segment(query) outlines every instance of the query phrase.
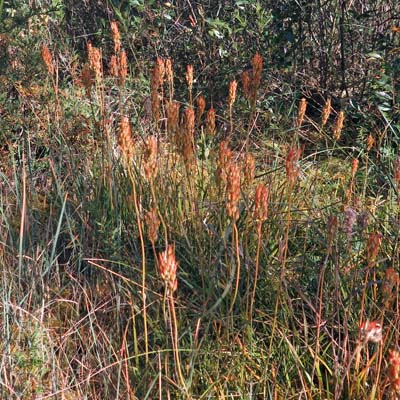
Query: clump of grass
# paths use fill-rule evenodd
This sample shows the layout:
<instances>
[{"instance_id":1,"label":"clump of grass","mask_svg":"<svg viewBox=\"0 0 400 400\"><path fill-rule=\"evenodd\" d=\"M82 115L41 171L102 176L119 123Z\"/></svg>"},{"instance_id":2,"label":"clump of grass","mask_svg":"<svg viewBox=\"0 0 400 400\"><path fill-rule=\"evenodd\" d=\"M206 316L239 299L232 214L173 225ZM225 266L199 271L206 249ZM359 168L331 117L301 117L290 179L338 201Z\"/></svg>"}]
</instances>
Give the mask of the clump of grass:
<instances>
[{"instance_id":1,"label":"clump of grass","mask_svg":"<svg viewBox=\"0 0 400 400\"><path fill-rule=\"evenodd\" d=\"M147 70L149 78L141 79L129 68L130 53L123 49L124 39L115 20L111 22L112 50L87 43L87 59L77 66L79 79L68 85L58 80L60 62L45 44L40 49L45 74L51 78L41 90L47 97L19 95L25 103L18 116L24 132L23 142L13 141L2 165L0 247L3 354L0 370L2 397L75 398L300 398L385 398L386 394L398 395L398 327L398 264L397 249L399 198L397 191L400 173L397 160L390 173L394 184L386 194L373 197L372 167L378 163L377 144L368 135L359 154L350 154L340 143L346 123L342 109L332 127L328 120L332 110L329 98L323 108L320 125L307 118L307 100L302 97L296 114L288 107L285 121L289 128L278 131L257 122L267 114L260 105L264 61L258 52L251 60L252 70L241 73L241 89L235 79L226 84L225 103L216 104L199 89L193 64L187 65L182 77L175 76L172 59L157 57ZM307 147L301 140L305 131L315 129L319 135L333 131L324 150ZM31 149L40 134L48 144L47 156L41 158ZM41 126L42 132L34 132L30 126ZM48 173L43 173L40 164L45 163ZM57 107L45 107L55 100ZM40 190L39 180L48 190Z\"/></svg>"}]
</instances>

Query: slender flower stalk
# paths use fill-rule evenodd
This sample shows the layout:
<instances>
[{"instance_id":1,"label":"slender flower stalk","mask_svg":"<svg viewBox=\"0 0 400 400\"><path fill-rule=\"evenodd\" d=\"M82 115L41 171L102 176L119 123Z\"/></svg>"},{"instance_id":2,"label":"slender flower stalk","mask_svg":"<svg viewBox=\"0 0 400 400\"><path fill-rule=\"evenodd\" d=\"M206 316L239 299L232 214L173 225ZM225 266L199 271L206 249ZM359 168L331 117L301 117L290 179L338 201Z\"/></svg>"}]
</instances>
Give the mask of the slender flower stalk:
<instances>
[{"instance_id":1,"label":"slender flower stalk","mask_svg":"<svg viewBox=\"0 0 400 400\"><path fill-rule=\"evenodd\" d=\"M255 263L255 268L253 289L250 301L250 321L252 321L254 310L254 305L256 293L259 271L259 259L261 247L262 226L268 215L268 200L269 192L263 183L260 183L256 189L254 201L254 208L253 217L257 225L257 235L258 239L257 244L257 249Z\"/></svg>"}]
</instances>

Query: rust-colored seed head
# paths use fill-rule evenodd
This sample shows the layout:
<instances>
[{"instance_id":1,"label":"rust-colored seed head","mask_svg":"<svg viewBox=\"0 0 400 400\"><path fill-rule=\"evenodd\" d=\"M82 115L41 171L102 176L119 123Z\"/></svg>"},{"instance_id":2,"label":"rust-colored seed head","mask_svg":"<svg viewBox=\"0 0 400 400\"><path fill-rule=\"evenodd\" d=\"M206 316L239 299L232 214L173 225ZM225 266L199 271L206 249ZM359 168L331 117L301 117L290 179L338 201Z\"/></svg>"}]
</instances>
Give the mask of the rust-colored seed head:
<instances>
[{"instance_id":1,"label":"rust-colored seed head","mask_svg":"<svg viewBox=\"0 0 400 400\"><path fill-rule=\"evenodd\" d=\"M185 110L184 120L181 134L182 144L181 142L183 156L185 163L186 168L191 169L194 165L194 156L195 152L194 143L195 118L194 109L190 107Z\"/></svg>"},{"instance_id":2,"label":"rust-colored seed head","mask_svg":"<svg viewBox=\"0 0 400 400\"><path fill-rule=\"evenodd\" d=\"M114 45L114 50L115 54L118 54L120 50L121 46L120 34L117 22L115 21L111 21L110 25L112 33Z\"/></svg>"},{"instance_id":3,"label":"rust-colored seed head","mask_svg":"<svg viewBox=\"0 0 400 400\"><path fill-rule=\"evenodd\" d=\"M302 98L300 102L297 119L297 126L300 128L303 123L307 107L307 100L304 98Z\"/></svg>"},{"instance_id":4,"label":"rust-colored seed head","mask_svg":"<svg viewBox=\"0 0 400 400\"><path fill-rule=\"evenodd\" d=\"M214 136L216 131L216 112L214 108L210 108L207 113L206 122L206 130L207 132L210 136Z\"/></svg>"},{"instance_id":5,"label":"rust-colored seed head","mask_svg":"<svg viewBox=\"0 0 400 400\"><path fill-rule=\"evenodd\" d=\"M127 51L123 50L120 52L119 63L119 77L121 86L125 84L126 79L128 72L128 64L126 52Z\"/></svg>"},{"instance_id":6,"label":"rust-colored seed head","mask_svg":"<svg viewBox=\"0 0 400 400\"><path fill-rule=\"evenodd\" d=\"M252 89L251 97L252 103L255 103L257 96L258 89L260 85L263 62L261 55L257 52L254 56L252 60L253 73L252 74L252 85L251 91Z\"/></svg>"},{"instance_id":7,"label":"rust-colored seed head","mask_svg":"<svg viewBox=\"0 0 400 400\"><path fill-rule=\"evenodd\" d=\"M166 78L168 82L169 88L170 101L171 100L172 100L174 93L174 86L173 82L174 78L173 71L172 62L170 58L168 58L165 63L165 68Z\"/></svg>"},{"instance_id":8,"label":"rust-colored seed head","mask_svg":"<svg viewBox=\"0 0 400 400\"><path fill-rule=\"evenodd\" d=\"M164 60L160 57L158 57L156 61L157 69L158 69L159 81L159 86L162 86L164 82L165 74L166 73L165 64Z\"/></svg>"},{"instance_id":9,"label":"rust-colored seed head","mask_svg":"<svg viewBox=\"0 0 400 400\"><path fill-rule=\"evenodd\" d=\"M325 126L328 120L331 113L331 98L329 97L326 101L326 102L322 110L321 125L324 126Z\"/></svg>"},{"instance_id":10,"label":"rust-colored seed head","mask_svg":"<svg viewBox=\"0 0 400 400\"><path fill-rule=\"evenodd\" d=\"M367 260L369 264L373 263L375 261L378 254L382 239L382 235L378 233L372 233L368 236L367 245L367 250L366 248L367 256Z\"/></svg>"},{"instance_id":11,"label":"rust-colored seed head","mask_svg":"<svg viewBox=\"0 0 400 400\"><path fill-rule=\"evenodd\" d=\"M300 171L298 164L301 153L301 148L290 147L287 154L285 165L287 178L290 183L294 183L297 179L299 175Z\"/></svg>"},{"instance_id":12,"label":"rust-colored seed head","mask_svg":"<svg viewBox=\"0 0 400 400\"><path fill-rule=\"evenodd\" d=\"M145 218L145 223L146 223L148 239L153 243L157 242L158 235L158 231L160 224L160 220L159 220L157 212L155 208L152 208L146 213Z\"/></svg>"},{"instance_id":13,"label":"rust-colored seed head","mask_svg":"<svg viewBox=\"0 0 400 400\"><path fill-rule=\"evenodd\" d=\"M232 155L232 151L230 150L228 140L225 140L219 143L219 154L217 162L217 181L220 189L224 189L226 185L227 181L228 171L230 163L231 165Z\"/></svg>"},{"instance_id":14,"label":"rust-colored seed head","mask_svg":"<svg viewBox=\"0 0 400 400\"><path fill-rule=\"evenodd\" d=\"M204 96L200 95L201 96L197 97L196 104L197 102L197 121L201 121L200 120L205 110L206 104L206 102Z\"/></svg>"},{"instance_id":15,"label":"rust-colored seed head","mask_svg":"<svg viewBox=\"0 0 400 400\"><path fill-rule=\"evenodd\" d=\"M342 130L344 125L344 111L342 110L340 111L339 111L333 133L333 138L336 142L337 141L340 139Z\"/></svg>"},{"instance_id":16,"label":"rust-colored seed head","mask_svg":"<svg viewBox=\"0 0 400 400\"><path fill-rule=\"evenodd\" d=\"M158 268L160 276L163 279L169 293L172 294L177 288L177 274L178 264L175 257L175 250L173 245L168 245L166 250L163 252L158 254Z\"/></svg>"},{"instance_id":17,"label":"rust-colored seed head","mask_svg":"<svg viewBox=\"0 0 400 400\"><path fill-rule=\"evenodd\" d=\"M156 137L153 135L149 137L148 138L146 142L145 161L144 163L145 175L147 179L154 179L157 175L157 156L158 150L157 141Z\"/></svg>"},{"instance_id":18,"label":"rust-colored seed head","mask_svg":"<svg viewBox=\"0 0 400 400\"><path fill-rule=\"evenodd\" d=\"M251 79L248 71L244 71L242 74L242 82L243 94L246 99L249 99L251 95Z\"/></svg>"},{"instance_id":19,"label":"rust-colored seed head","mask_svg":"<svg viewBox=\"0 0 400 400\"><path fill-rule=\"evenodd\" d=\"M132 136L131 127L129 119L127 116L122 116L119 124L120 130L119 144L124 162L129 162L132 158L134 154L134 142Z\"/></svg>"},{"instance_id":20,"label":"rust-colored seed head","mask_svg":"<svg viewBox=\"0 0 400 400\"><path fill-rule=\"evenodd\" d=\"M394 163L394 183L395 183L397 187L399 187L400 177L400 156L397 156Z\"/></svg>"},{"instance_id":21,"label":"rust-colored seed head","mask_svg":"<svg viewBox=\"0 0 400 400\"><path fill-rule=\"evenodd\" d=\"M116 55L112 55L110 60L109 67L109 71L111 76L115 77L119 77L119 70L118 63Z\"/></svg>"},{"instance_id":22,"label":"rust-colored seed head","mask_svg":"<svg viewBox=\"0 0 400 400\"><path fill-rule=\"evenodd\" d=\"M385 275L385 281L383 287L383 292L386 298L386 307L388 307L390 300L396 296L392 296L393 290L396 295L398 293L398 289L400 281L399 274L393 267L390 267L386 270Z\"/></svg>"},{"instance_id":23,"label":"rust-colored seed head","mask_svg":"<svg viewBox=\"0 0 400 400\"><path fill-rule=\"evenodd\" d=\"M227 210L228 216L235 220L239 219L239 210L238 205L240 197L240 169L235 163L231 163L228 168L227 187L226 195L227 197Z\"/></svg>"},{"instance_id":24,"label":"rust-colored seed head","mask_svg":"<svg viewBox=\"0 0 400 400\"><path fill-rule=\"evenodd\" d=\"M150 89L151 101L153 118L156 123L158 123L160 116L160 102L158 90L160 85L160 73L158 65L156 64L154 68L151 70Z\"/></svg>"},{"instance_id":25,"label":"rust-colored seed head","mask_svg":"<svg viewBox=\"0 0 400 400\"><path fill-rule=\"evenodd\" d=\"M255 174L255 158L249 153L247 153L245 157L244 168L244 184L246 185L250 185L253 183Z\"/></svg>"},{"instance_id":26,"label":"rust-colored seed head","mask_svg":"<svg viewBox=\"0 0 400 400\"><path fill-rule=\"evenodd\" d=\"M266 188L264 184L260 183L256 188L254 204L254 219L260 222L262 222L266 220L268 215L268 197L269 193L267 188Z\"/></svg>"},{"instance_id":27,"label":"rust-colored seed head","mask_svg":"<svg viewBox=\"0 0 400 400\"><path fill-rule=\"evenodd\" d=\"M179 115L180 105L177 101L172 101L167 103L167 129L169 133L176 133L178 129L179 119Z\"/></svg>"},{"instance_id":28,"label":"rust-colored seed head","mask_svg":"<svg viewBox=\"0 0 400 400\"><path fill-rule=\"evenodd\" d=\"M93 71L95 72L96 78L101 78L102 76L102 58L101 49L91 46L93 45L89 42L88 41L87 48L89 64Z\"/></svg>"},{"instance_id":29,"label":"rust-colored seed head","mask_svg":"<svg viewBox=\"0 0 400 400\"><path fill-rule=\"evenodd\" d=\"M367 151L368 152L372 149L375 144L375 140L371 134L370 133L367 137L366 141L366 145Z\"/></svg>"},{"instance_id":30,"label":"rust-colored seed head","mask_svg":"<svg viewBox=\"0 0 400 400\"><path fill-rule=\"evenodd\" d=\"M186 80L190 91L192 90L193 82L193 65L187 65L186 76Z\"/></svg>"},{"instance_id":31,"label":"rust-colored seed head","mask_svg":"<svg viewBox=\"0 0 400 400\"><path fill-rule=\"evenodd\" d=\"M392 392L396 395L400 395L400 352L398 351L389 349L388 367L387 372L388 378Z\"/></svg>"},{"instance_id":32,"label":"rust-colored seed head","mask_svg":"<svg viewBox=\"0 0 400 400\"><path fill-rule=\"evenodd\" d=\"M54 75L54 68L52 56L48 47L44 44L41 47L41 56L44 63L50 75Z\"/></svg>"},{"instance_id":33,"label":"rust-colored seed head","mask_svg":"<svg viewBox=\"0 0 400 400\"><path fill-rule=\"evenodd\" d=\"M91 88L95 83L95 73L91 67L86 63L83 68L81 72L80 79L81 82L86 91L86 95L89 97L90 96Z\"/></svg>"},{"instance_id":34,"label":"rust-colored seed head","mask_svg":"<svg viewBox=\"0 0 400 400\"><path fill-rule=\"evenodd\" d=\"M229 86L228 105L231 110L236 98L237 82L238 81L234 80L230 82Z\"/></svg>"}]
</instances>

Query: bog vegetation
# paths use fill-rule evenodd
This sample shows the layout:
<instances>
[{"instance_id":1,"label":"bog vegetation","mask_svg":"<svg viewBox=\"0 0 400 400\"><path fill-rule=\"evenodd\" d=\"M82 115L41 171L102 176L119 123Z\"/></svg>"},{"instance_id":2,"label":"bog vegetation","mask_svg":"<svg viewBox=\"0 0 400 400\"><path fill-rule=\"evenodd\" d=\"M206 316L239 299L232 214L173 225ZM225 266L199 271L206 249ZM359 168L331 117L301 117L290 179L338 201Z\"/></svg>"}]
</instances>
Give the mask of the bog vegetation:
<instances>
[{"instance_id":1,"label":"bog vegetation","mask_svg":"<svg viewBox=\"0 0 400 400\"><path fill-rule=\"evenodd\" d=\"M400 162L398 147L400 140L400 5L397 0L317 1L222 0L217 2L179 0L168 2L144 1L0 0L0 191L0 290L1 318L0 398L9 399L394 399L400 398L399 306Z\"/></svg>"}]
</instances>

